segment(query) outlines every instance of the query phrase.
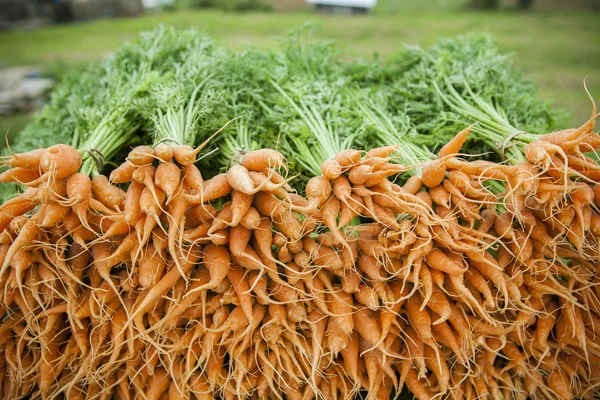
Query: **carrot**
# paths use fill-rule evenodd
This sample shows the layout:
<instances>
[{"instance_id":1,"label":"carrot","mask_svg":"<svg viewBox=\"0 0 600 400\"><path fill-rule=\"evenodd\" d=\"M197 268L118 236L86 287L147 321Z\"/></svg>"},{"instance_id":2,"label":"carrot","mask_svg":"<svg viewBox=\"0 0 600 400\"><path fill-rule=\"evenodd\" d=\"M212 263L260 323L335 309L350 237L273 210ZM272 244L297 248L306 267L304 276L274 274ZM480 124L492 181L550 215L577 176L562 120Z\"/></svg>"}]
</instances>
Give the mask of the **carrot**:
<instances>
[{"instance_id":1,"label":"carrot","mask_svg":"<svg viewBox=\"0 0 600 400\"><path fill-rule=\"evenodd\" d=\"M439 185L434 187L430 188L429 193L432 199L433 203L440 206L448 208L450 207L450 193L445 189L443 185Z\"/></svg>"},{"instance_id":2,"label":"carrot","mask_svg":"<svg viewBox=\"0 0 600 400\"><path fill-rule=\"evenodd\" d=\"M353 309L353 299L351 295L340 290L340 286L335 286L334 289L336 290L335 294L329 294L328 297L331 319L338 321L339 328L347 335L351 334L354 328L354 324L352 315Z\"/></svg>"},{"instance_id":3,"label":"carrot","mask_svg":"<svg viewBox=\"0 0 600 400\"><path fill-rule=\"evenodd\" d=\"M233 190L232 193L231 212L232 214L230 226L234 227L238 225L247 214L250 210L252 203L253 199L252 195L245 194L241 191Z\"/></svg>"},{"instance_id":4,"label":"carrot","mask_svg":"<svg viewBox=\"0 0 600 400\"><path fill-rule=\"evenodd\" d=\"M352 193L351 190L351 186L349 181L346 177L342 175L332 181L332 186L334 194L339 200L343 202L350 197Z\"/></svg>"},{"instance_id":5,"label":"carrot","mask_svg":"<svg viewBox=\"0 0 600 400\"><path fill-rule=\"evenodd\" d=\"M252 299L249 293L250 291L248 282L245 276L244 271L241 267L237 265L233 265L229 271L227 276L233 287L239 299L242 310L243 310L248 321L253 321Z\"/></svg>"},{"instance_id":6,"label":"carrot","mask_svg":"<svg viewBox=\"0 0 600 400\"><path fill-rule=\"evenodd\" d=\"M39 202L26 200L27 201L22 201L17 204L11 204L8 207L9 200L3 204L0 208L1 209L0 214L0 227L3 231L7 227L14 217L20 216L35 208Z\"/></svg>"},{"instance_id":7,"label":"carrot","mask_svg":"<svg viewBox=\"0 0 600 400\"><path fill-rule=\"evenodd\" d=\"M465 276L468 282L474 286L481 293L482 293L486 300L486 307L490 309L495 309L495 299L492 293L488 283L483 276L476 268L471 268L466 271Z\"/></svg>"},{"instance_id":8,"label":"carrot","mask_svg":"<svg viewBox=\"0 0 600 400\"><path fill-rule=\"evenodd\" d=\"M170 383L170 379L168 379L168 373L163 368L159 368L155 370L153 375L151 375L147 383L145 396L147 400L159 400L163 393L167 392Z\"/></svg>"},{"instance_id":9,"label":"carrot","mask_svg":"<svg viewBox=\"0 0 600 400\"><path fill-rule=\"evenodd\" d=\"M562 400L570 400L574 398L571 389L571 383L566 375L559 369L555 369L547 378L547 385L558 398Z\"/></svg>"},{"instance_id":10,"label":"carrot","mask_svg":"<svg viewBox=\"0 0 600 400\"><path fill-rule=\"evenodd\" d=\"M0 270L0 275L1 277L11 264L16 254L31 244L40 231L40 229L33 220L28 220L21 229L18 235L10 246L7 252ZM20 270L20 274L17 274L17 281L22 281L22 274L23 270Z\"/></svg>"},{"instance_id":11,"label":"carrot","mask_svg":"<svg viewBox=\"0 0 600 400\"><path fill-rule=\"evenodd\" d=\"M154 148L154 155L159 159L164 162L170 162L173 157L173 148L170 146L164 143L158 143Z\"/></svg>"},{"instance_id":12,"label":"carrot","mask_svg":"<svg viewBox=\"0 0 600 400\"><path fill-rule=\"evenodd\" d=\"M273 256L272 249L272 243L273 239L272 234L272 229L269 222L266 220L261 220L260 226L254 232L255 243L258 247L258 252L269 275L274 281L280 283L282 281L277 274L276 264L282 264ZM281 265L285 268L285 264Z\"/></svg>"},{"instance_id":13,"label":"carrot","mask_svg":"<svg viewBox=\"0 0 600 400\"><path fill-rule=\"evenodd\" d=\"M357 273L357 272L352 269L345 271L341 279L342 289L344 292L350 294L358 292L360 289L361 277Z\"/></svg>"},{"instance_id":14,"label":"carrot","mask_svg":"<svg viewBox=\"0 0 600 400\"><path fill-rule=\"evenodd\" d=\"M226 174L219 174L208 180L203 182L202 190L190 193L191 194L184 194L185 199L192 204L198 204L211 201L225 196L230 193L232 189L228 182Z\"/></svg>"},{"instance_id":15,"label":"carrot","mask_svg":"<svg viewBox=\"0 0 600 400\"><path fill-rule=\"evenodd\" d=\"M162 295L172 288L173 286L181 277L180 271L176 268L172 268L163 275L159 282L148 291L136 308L129 319L128 324L136 318L142 316L150 310ZM200 253L198 247L193 247L186 252L186 257L181 260L184 272L190 271L195 265L200 258ZM189 295L191 291L188 291L184 298Z\"/></svg>"},{"instance_id":16,"label":"carrot","mask_svg":"<svg viewBox=\"0 0 600 400\"><path fill-rule=\"evenodd\" d=\"M92 186L92 191L96 199L97 199L104 205L109 208L115 209L119 209L119 208L125 199L126 195L122 190L117 187L112 185L104 175L97 175L91 180Z\"/></svg>"},{"instance_id":17,"label":"carrot","mask_svg":"<svg viewBox=\"0 0 600 400\"><path fill-rule=\"evenodd\" d=\"M79 218L80 222L89 229L89 225L87 220L87 216L90 200L92 197L92 186L90 178L86 175L81 173L77 173L70 176L67 182L67 196L68 196L71 208Z\"/></svg>"},{"instance_id":18,"label":"carrot","mask_svg":"<svg viewBox=\"0 0 600 400\"><path fill-rule=\"evenodd\" d=\"M66 206L59 203L51 203L46 205L42 219L38 224L41 228L49 228L54 226L62 222L70 211L69 207Z\"/></svg>"},{"instance_id":19,"label":"carrot","mask_svg":"<svg viewBox=\"0 0 600 400\"><path fill-rule=\"evenodd\" d=\"M353 314L354 326L359 335L370 344L373 345L377 343L381 337L381 333L379 325L376 320L371 314L371 312L363 308L357 311Z\"/></svg>"},{"instance_id":20,"label":"carrot","mask_svg":"<svg viewBox=\"0 0 600 400\"><path fill-rule=\"evenodd\" d=\"M343 173L342 167L338 161L334 159L329 159L324 161L321 165L321 172L324 177L329 180L333 180L339 177Z\"/></svg>"},{"instance_id":21,"label":"carrot","mask_svg":"<svg viewBox=\"0 0 600 400\"><path fill-rule=\"evenodd\" d=\"M357 332L353 331L345 347L340 350L344 366L345 371L354 382L360 382L359 371L359 337Z\"/></svg>"},{"instance_id":22,"label":"carrot","mask_svg":"<svg viewBox=\"0 0 600 400\"><path fill-rule=\"evenodd\" d=\"M445 163L441 160L435 160L427 163L422 171L421 178L423 184L429 188L433 188L441 184L444 179L446 170Z\"/></svg>"},{"instance_id":23,"label":"carrot","mask_svg":"<svg viewBox=\"0 0 600 400\"><path fill-rule=\"evenodd\" d=\"M233 189L243 193L249 195L253 194L255 190L255 186L254 182L250 176L248 169L241 165L233 165L227 172L227 180L229 184Z\"/></svg>"},{"instance_id":24,"label":"carrot","mask_svg":"<svg viewBox=\"0 0 600 400\"><path fill-rule=\"evenodd\" d=\"M439 271L444 272L450 275L457 276L462 275L467 269L460 266L453 261L442 251L438 249L433 249L425 258L428 264L433 268Z\"/></svg>"},{"instance_id":25,"label":"carrot","mask_svg":"<svg viewBox=\"0 0 600 400\"><path fill-rule=\"evenodd\" d=\"M201 224L206 224L211 223L214 219L217 213L215 207L209 204L200 204L202 205L191 206L186 210L185 219L185 228L191 228L196 227Z\"/></svg>"},{"instance_id":26,"label":"carrot","mask_svg":"<svg viewBox=\"0 0 600 400\"><path fill-rule=\"evenodd\" d=\"M431 400L434 396L432 392L427 389L419 379L416 372L411 368L407 373L405 381L408 388L413 395L419 400Z\"/></svg>"},{"instance_id":27,"label":"carrot","mask_svg":"<svg viewBox=\"0 0 600 400\"><path fill-rule=\"evenodd\" d=\"M485 277L491 280L501 291L504 295L507 301L510 298L507 283L508 276L503 272L497 262L490 253L486 252L483 259L480 254L475 254L468 252L467 254L473 266Z\"/></svg>"},{"instance_id":28,"label":"carrot","mask_svg":"<svg viewBox=\"0 0 600 400\"><path fill-rule=\"evenodd\" d=\"M39 179L43 179L46 174L50 174L53 179L59 180L70 176L76 173L81 166L82 160L81 155L77 150L70 146L63 144L57 144L47 148L41 153L39 167L44 174Z\"/></svg>"},{"instance_id":29,"label":"carrot","mask_svg":"<svg viewBox=\"0 0 600 400\"><path fill-rule=\"evenodd\" d=\"M372 288L363 284L359 284L358 289L354 294L354 297L356 301L365 306L369 309L375 311L379 309L379 298L375 290Z\"/></svg>"},{"instance_id":30,"label":"carrot","mask_svg":"<svg viewBox=\"0 0 600 400\"><path fill-rule=\"evenodd\" d=\"M371 256L361 256L358 260L358 266L361 271L366 274L367 277L373 281L385 281L386 279L382 273L382 267L377 259Z\"/></svg>"},{"instance_id":31,"label":"carrot","mask_svg":"<svg viewBox=\"0 0 600 400\"><path fill-rule=\"evenodd\" d=\"M347 347L350 337L343 329L340 325L340 320L332 318L329 318L327 326L326 335L327 340L326 345L329 350L332 353L333 357L337 357L340 352Z\"/></svg>"},{"instance_id":32,"label":"carrot","mask_svg":"<svg viewBox=\"0 0 600 400\"><path fill-rule=\"evenodd\" d=\"M326 331L328 318L319 311L315 310L308 314L308 318L311 334L312 332L312 356L311 365L312 369L310 378L314 386L316 386L315 376L317 375L317 369L319 365L322 351L321 344L323 343Z\"/></svg>"},{"instance_id":33,"label":"carrot","mask_svg":"<svg viewBox=\"0 0 600 400\"><path fill-rule=\"evenodd\" d=\"M166 195L167 199L171 199L180 186L181 176L181 172L179 168L175 163L171 162L163 162L158 165L155 171L154 176L154 181L155 185L161 189Z\"/></svg>"},{"instance_id":34,"label":"carrot","mask_svg":"<svg viewBox=\"0 0 600 400\"><path fill-rule=\"evenodd\" d=\"M135 225L138 221L140 217L140 200L144 186L140 183L136 182L132 182L129 187L127 191L123 206L124 214L124 218L127 223L131 225Z\"/></svg>"},{"instance_id":35,"label":"carrot","mask_svg":"<svg viewBox=\"0 0 600 400\"><path fill-rule=\"evenodd\" d=\"M361 338L359 342L359 349L361 352L362 358L364 362L368 380L368 385L364 388L370 393L378 393L378 388L380 383L378 378L380 378L379 373L379 364L377 354L377 350L373 351L369 351L367 347L368 343L363 339Z\"/></svg>"},{"instance_id":36,"label":"carrot","mask_svg":"<svg viewBox=\"0 0 600 400\"><path fill-rule=\"evenodd\" d=\"M420 310L420 305L415 295L411 297L409 297L405 304L405 310L410 321L412 326L414 326L419 336L423 342L429 342L432 338L431 323L431 319L428 312L425 310Z\"/></svg>"},{"instance_id":37,"label":"carrot","mask_svg":"<svg viewBox=\"0 0 600 400\"><path fill-rule=\"evenodd\" d=\"M469 133L470 133L472 127L469 126L455 135L456 136L452 139L439 150L438 157L442 158L454 155L458 153L465 142Z\"/></svg>"},{"instance_id":38,"label":"carrot","mask_svg":"<svg viewBox=\"0 0 600 400\"><path fill-rule=\"evenodd\" d=\"M182 167L186 167L195 163L197 155L203 146L199 146L197 149L191 148L193 147L186 145L180 144L173 147L173 157L177 163L179 163Z\"/></svg>"},{"instance_id":39,"label":"carrot","mask_svg":"<svg viewBox=\"0 0 600 400\"><path fill-rule=\"evenodd\" d=\"M321 215L321 219L339 243L343 244L348 247L346 240L342 233L338 229L337 219L339 214L340 206L340 201L335 197L330 197L321 207L320 211Z\"/></svg>"},{"instance_id":40,"label":"carrot","mask_svg":"<svg viewBox=\"0 0 600 400\"><path fill-rule=\"evenodd\" d=\"M428 192L424 191L421 191L417 193L416 192L415 196L422 201L423 205L424 203L430 210L433 206L433 201L431 197Z\"/></svg>"},{"instance_id":41,"label":"carrot","mask_svg":"<svg viewBox=\"0 0 600 400\"><path fill-rule=\"evenodd\" d=\"M394 298L394 302L389 306L381 308L379 316L381 324L381 336L378 342L372 345L376 348L388 338L393 325L398 325L398 318L400 310L404 302L404 299L408 292L407 288L400 280L396 280L391 283L389 290L391 293L391 298Z\"/></svg>"},{"instance_id":42,"label":"carrot","mask_svg":"<svg viewBox=\"0 0 600 400\"><path fill-rule=\"evenodd\" d=\"M148 289L155 285L161 278L166 265L166 261L164 253L155 249L154 245L151 242L144 250L138 265L139 282L143 289Z\"/></svg>"},{"instance_id":43,"label":"carrot","mask_svg":"<svg viewBox=\"0 0 600 400\"><path fill-rule=\"evenodd\" d=\"M132 177L133 173L137 167L137 166L129 162L124 162L111 172L109 176L109 181L114 184L117 184L131 182L133 178Z\"/></svg>"},{"instance_id":44,"label":"carrot","mask_svg":"<svg viewBox=\"0 0 600 400\"><path fill-rule=\"evenodd\" d=\"M148 146L142 145L134 148L129 152L127 159L128 162L136 166L140 166L147 165L151 164L154 160L154 150Z\"/></svg>"},{"instance_id":45,"label":"carrot","mask_svg":"<svg viewBox=\"0 0 600 400\"><path fill-rule=\"evenodd\" d=\"M312 300L318 309L320 309L325 315L329 315L330 312L325 301L325 293L323 281L315 277L311 277L309 278L305 278L304 283L308 291L312 298Z\"/></svg>"},{"instance_id":46,"label":"carrot","mask_svg":"<svg viewBox=\"0 0 600 400\"><path fill-rule=\"evenodd\" d=\"M231 261L229 252L225 247L208 244L203 249L203 265L209 270L211 279L208 283L199 287L189 291L184 296L184 298L197 291L216 288L227 276L231 268Z\"/></svg>"},{"instance_id":47,"label":"carrot","mask_svg":"<svg viewBox=\"0 0 600 400\"><path fill-rule=\"evenodd\" d=\"M432 291L431 299L427 304L428 308L438 314L440 318L432 323L432 325L436 325L446 321L451 317L452 311L449 301L445 294L438 288L434 287Z\"/></svg>"},{"instance_id":48,"label":"carrot","mask_svg":"<svg viewBox=\"0 0 600 400\"><path fill-rule=\"evenodd\" d=\"M182 254L181 238L178 245L177 240L180 236L179 233L183 231L185 226L185 214L189 204L184 198L181 193L177 193L174 197L171 198L169 205L168 213L170 217L168 232L167 236L168 240L167 242L169 253L175 264L182 274L182 278L184 275L179 260ZM210 229L208 233L210 236Z\"/></svg>"},{"instance_id":49,"label":"carrot","mask_svg":"<svg viewBox=\"0 0 600 400\"><path fill-rule=\"evenodd\" d=\"M362 185L368 180L370 176L373 171L373 167L369 165L358 165L351 168L348 177L349 181L353 184L358 185Z\"/></svg>"},{"instance_id":50,"label":"carrot","mask_svg":"<svg viewBox=\"0 0 600 400\"><path fill-rule=\"evenodd\" d=\"M331 184L329 180L322 176L310 178L306 185L306 196L308 200L308 205L304 207L293 207L296 211L308 213L312 213L318 208L322 206L330 197L332 190Z\"/></svg>"},{"instance_id":51,"label":"carrot","mask_svg":"<svg viewBox=\"0 0 600 400\"><path fill-rule=\"evenodd\" d=\"M340 152L332 159L336 160L344 168L350 167L360 162L361 158L361 152L357 150L353 149L348 149Z\"/></svg>"},{"instance_id":52,"label":"carrot","mask_svg":"<svg viewBox=\"0 0 600 400\"><path fill-rule=\"evenodd\" d=\"M14 182L23 184L27 184L35 181L40 178L39 172L36 170L31 170L20 168L12 168L0 174L0 183L5 183Z\"/></svg>"},{"instance_id":53,"label":"carrot","mask_svg":"<svg viewBox=\"0 0 600 400\"><path fill-rule=\"evenodd\" d=\"M284 162L284 158L282 154L275 150L267 149L257 150L248 152L243 155L240 162L241 165L251 171L261 172L268 168L278 168L282 166Z\"/></svg>"},{"instance_id":54,"label":"carrot","mask_svg":"<svg viewBox=\"0 0 600 400\"><path fill-rule=\"evenodd\" d=\"M46 149L37 149L28 152L16 154L11 153L11 155L7 157L3 158L2 163L12 168L20 168L28 170L39 170L41 161L41 157L45 150Z\"/></svg>"},{"instance_id":55,"label":"carrot","mask_svg":"<svg viewBox=\"0 0 600 400\"><path fill-rule=\"evenodd\" d=\"M448 390L450 382L450 374L445 357L444 357L443 353L438 353L434 352L433 348L429 346L424 346L424 353L425 361L429 369L433 372L437 379L438 388L440 393L446 393Z\"/></svg>"}]
</instances>

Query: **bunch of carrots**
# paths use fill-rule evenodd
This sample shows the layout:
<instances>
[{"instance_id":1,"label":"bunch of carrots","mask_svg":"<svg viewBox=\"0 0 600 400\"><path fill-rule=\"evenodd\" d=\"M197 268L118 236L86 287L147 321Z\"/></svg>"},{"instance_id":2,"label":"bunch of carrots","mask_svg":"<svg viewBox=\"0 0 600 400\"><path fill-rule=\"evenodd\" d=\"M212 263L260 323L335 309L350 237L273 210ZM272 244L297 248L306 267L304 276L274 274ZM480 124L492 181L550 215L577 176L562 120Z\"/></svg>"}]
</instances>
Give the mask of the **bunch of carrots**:
<instances>
[{"instance_id":1,"label":"bunch of carrots","mask_svg":"<svg viewBox=\"0 0 600 400\"><path fill-rule=\"evenodd\" d=\"M0 333L0 397L40 399L338 399L386 399L406 388L419 400L434 398L467 399L593 399L600 387L600 163L586 155L600 148L600 135L593 132L595 113L582 127L546 134L523 150L526 161L511 165L462 158L459 152L470 130L462 131L439 151L437 159L416 166L394 163L394 155L403 149L393 145L364 151L346 150L322 164L322 176L309 178L303 197L291 189L283 155L272 148L247 152L228 171L205 180L195 163L199 148L161 143L133 148L124 162L108 176L79 173L83 158L77 150L63 144L3 158L9 170L0 175L0 182L21 182L29 189L0 206ZM394 177L417 167L419 172L399 186Z\"/></svg>"}]
</instances>

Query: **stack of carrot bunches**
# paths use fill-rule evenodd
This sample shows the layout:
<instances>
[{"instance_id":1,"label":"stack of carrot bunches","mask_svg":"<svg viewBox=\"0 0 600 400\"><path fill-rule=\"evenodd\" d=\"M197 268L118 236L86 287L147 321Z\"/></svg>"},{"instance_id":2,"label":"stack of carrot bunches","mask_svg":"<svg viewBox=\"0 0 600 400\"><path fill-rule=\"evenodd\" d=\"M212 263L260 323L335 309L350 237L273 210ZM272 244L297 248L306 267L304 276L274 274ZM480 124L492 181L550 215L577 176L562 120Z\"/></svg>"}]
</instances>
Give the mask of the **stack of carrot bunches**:
<instances>
[{"instance_id":1,"label":"stack of carrot bunches","mask_svg":"<svg viewBox=\"0 0 600 400\"><path fill-rule=\"evenodd\" d=\"M419 166L401 166L390 162L397 145L365 151L347 150L325 163L324 174L307 180L305 197L291 192L284 158L276 149L248 151L230 170L205 181L195 163L197 150L185 145L133 148L125 162L108 176L82 174L80 152L64 144L4 158L10 168L0 180L25 182L29 190L0 206L0 279L1 285L0 398L233 399L388 398L405 387L420 400L436 397L458 399L592 399L600 386L600 212L600 164L584 155L600 147L593 118L581 127L548 134L529 144L522 153L528 161L512 165L467 160L457 155L469 131L461 132L439 152L438 158ZM417 167L422 168L401 187L391 179L396 173ZM499 193L488 188L491 181L505 188Z\"/></svg>"}]
</instances>

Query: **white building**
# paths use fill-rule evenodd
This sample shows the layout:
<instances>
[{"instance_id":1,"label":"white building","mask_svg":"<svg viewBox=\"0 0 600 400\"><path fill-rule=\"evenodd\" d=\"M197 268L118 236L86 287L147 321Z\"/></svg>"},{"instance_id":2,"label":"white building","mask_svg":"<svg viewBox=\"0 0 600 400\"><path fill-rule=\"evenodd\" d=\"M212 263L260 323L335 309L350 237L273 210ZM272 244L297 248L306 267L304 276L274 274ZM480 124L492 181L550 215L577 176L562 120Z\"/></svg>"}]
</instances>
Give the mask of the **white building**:
<instances>
[{"instance_id":1,"label":"white building","mask_svg":"<svg viewBox=\"0 0 600 400\"><path fill-rule=\"evenodd\" d=\"M309 4L313 4L318 11L335 13L340 14L362 14L367 12L376 5L377 0L307 0Z\"/></svg>"}]
</instances>

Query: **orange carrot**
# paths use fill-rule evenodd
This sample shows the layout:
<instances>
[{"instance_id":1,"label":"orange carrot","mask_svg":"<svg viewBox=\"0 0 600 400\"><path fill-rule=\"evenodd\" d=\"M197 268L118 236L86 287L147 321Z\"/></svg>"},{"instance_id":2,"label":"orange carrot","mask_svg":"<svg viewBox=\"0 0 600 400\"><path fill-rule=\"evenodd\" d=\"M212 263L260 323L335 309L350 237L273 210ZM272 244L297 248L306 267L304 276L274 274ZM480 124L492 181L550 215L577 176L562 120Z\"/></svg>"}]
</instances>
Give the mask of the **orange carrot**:
<instances>
[{"instance_id":1,"label":"orange carrot","mask_svg":"<svg viewBox=\"0 0 600 400\"><path fill-rule=\"evenodd\" d=\"M574 397L571 390L571 383L566 375L559 369L555 369L547 378L547 385L560 400L570 400Z\"/></svg>"},{"instance_id":2,"label":"orange carrot","mask_svg":"<svg viewBox=\"0 0 600 400\"><path fill-rule=\"evenodd\" d=\"M28 220L23 226L20 231L18 235L13 242L7 252L0 270L0 276L2 276L7 269L11 264L17 252L21 251L32 243L36 236L40 230L39 228L33 220ZM22 271L16 276L19 282L22 278Z\"/></svg>"},{"instance_id":3,"label":"orange carrot","mask_svg":"<svg viewBox=\"0 0 600 400\"><path fill-rule=\"evenodd\" d=\"M215 288L225 279L229 272L231 267L231 261L229 252L226 247L213 245L214 244L208 244L203 249L203 265L209 270L211 278L208 283L193 290L187 292L184 297L198 291Z\"/></svg>"},{"instance_id":4,"label":"orange carrot","mask_svg":"<svg viewBox=\"0 0 600 400\"><path fill-rule=\"evenodd\" d=\"M124 162L118 167L112 171L109 176L109 181L114 184L118 184L122 183L131 182L133 173L137 167L137 166L129 162Z\"/></svg>"},{"instance_id":5,"label":"orange carrot","mask_svg":"<svg viewBox=\"0 0 600 400\"><path fill-rule=\"evenodd\" d=\"M158 165L155 171L154 176L154 183L167 195L167 199L171 199L180 186L181 176L181 172L176 164L172 162L163 162Z\"/></svg>"},{"instance_id":6,"label":"orange carrot","mask_svg":"<svg viewBox=\"0 0 600 400\"><path fill-rule=\"evenodd\" d=\"M232 197L231 210L232 216L230 226L234 227L238 225L250 210L253 200L253 196L244 193L237 190L232 190Z\"/></svg>"},{"instance_id":7,"label":"orange carrot","mask_svg":"<svg viewBox=\"0 0 600 400\"><path fill-rule=\"evenodd\" d=\"M148 289L156 285L162 276L164 269L166 265L165 254L160 251L157 251L151 242L144 250L138 265L139 282L143 289Z\"/></svg>"},{"instance_id":8,"label":"orange carrot","mask_svg":"<svg viewBox=\"0 0 600 400\"><path fill-rule=\"evenodd\" d=\"M255 190L254 182L250 176L249 172L244 166L240 165L233 165L227 172L227 180L229 184L233 189L243 193L249 195L253 194Z\"/></svg>"},{"instance_id":9,"label":"orange carrot","mask_svg":"<svg viewBox=\"0 0 600 400\"><path fill-rule=\"evenodd\" d=\"M37 225L47 228L52 227L62 222L70 211L69 207L66 206L59 203L51 203L46 205L42 221Z\"/></svg>"},{"instance_id":10,"label":"orange carrot","mask_svg":"<svg viewBox=\"0 0 600 400\"><path fill-rule=\"evenodd\" d=\"M225 196L230 193L232 189L227 180L227 174L219 174L208 180L203 182L202 191L198 193L184 194L184 197L192 204L198 204L211 201Z\"/></svg>"},{"instance_id":11,"label":"orange carrot","mask_svg":"<svg viewBox=\"0 0 600 400\"><path fill-rule=\"evenodd\" d=\"M428 308L437 313L441 317L432 323L432 325L436 325L443 322L447 320L451 317L452 312L450 304L446 295L438 288L434 286L432 293L431 299L427 304Z\"/></svg>"},{"instance_id":12,"label":"orange carrot","mask_svg":"<svg viewBox=\"0 0 600 400\"><path fill-rule=\"evenodd\" d=\"M158 143L154 148L154 152L156 157L165 162L170 162L173 157L173 148L165 143Z\"/></svg>"},{"instance_id":13,"label":"orange carrot","mask_svg":"<svg viewBox=\"0 0 600 400\"><path fill-rule=\"evenodd\" d=\"M136 182L132 182L129 187L127 191L126 196L123 207L124 211L124 218L127 223L131 225L135 225L140 217L140 200L144 186L140 183Z\"/></svg>"},{"instance_id":14,"label":"orange carrot","mask_svg":"<svg viewBox=\"0 0 600 400\"><path fill-rule=\"evenodd\" d=\"M430 400L434 397L432 392L427 389L419 379L416 372L411 368L408 372L405 381L408 388L413 395L419 400Z\"/></svg>"},{"instance_id":15,"label":"orange carrot","mask_svg":"<svg viewBox=\"0 0 600 400\"><path fill-rule=\"evenodd\" d=\"M460 150L460 149L466 141L467 137L471 130L471 125L462 131L456 134L455 137L442 147L437 155L441 158L457 154Z\"/></svg>"},{"instance_id":16,"label":"orange carrot","mask_svg":"<svg viewBox=\"0 0 600 400\"><path fill-rule=\"evenodd\" d=\"M351 196L351 188L350 183L346 177L342 175L337 178L332 182L332 186L334 194L339 200L343 202Z\"/></svg>"},{"instance_id":17,"label":"orange carrot","mask_svg":"<svg viewBox=\"0 0 600 400\"><path fill-rule=\"evenodd\" d=\"M381 333L379 325L376 320L371 314L371 312L365 309L360 309L353 314L354 326L356 330L364 340L366 340L369 344L374 345L378 342L381 337Z\"/></svg>"},{"instance_id":18,"label":"orange carrot","mask_svg":"<svg viewBox=\"0 0 600 400\"><path fill-rule=\"evenodd\" d=\"M39 168L44 174L40 179L45 175L48 174L54 179L58 179L59 180L70 176L76 173L79 169L82 163L81 154L77 150L70 146L63 144L57 144L47 148L41 153Z\"/></svg>"},{"instance_id":19,"label":"orange carrot","mask_svg":"<svg viewBox=\"0 0 600 400\"><path fill-rule=\"evenodd\" d=\"M369 178L372 172L373 172L373 168L369 165L358 165L350 169L350 174L349 172L348 178L350 182L356 185L361 185L365 183Z\"/></svg>"},{"instance_id":20,"label":"orange carrot","mask_svg":"<svg viewBox=\"0 0 600 400\"><path fill-rule=\"evenodd\" d=\"M324 177L329 180L333 180L339 177L343 173L342 167L338 161L334 159L328 159L323 162L321 166L321 172Z\"/></svg>"},{"instance_id":21,"label":"orange carrot","mask_svg":"<svg viewBox=\"0 0 600 400\"><path fill-rule=\"evenodd\" d=\"M441 184L445 176L446 168L444 162L441 160L435 160L427 163L423 169L421 176L422 183L429 188L433 188Z\"/></svg>"},{"instance_id":22,"label":"orange carrot","mask_svg":"<svg viewBox=\"0 0 600 400\"><path fill-rule=\"evenodd\" d=\"M282 154L275 150L267 149L263 149L259 150L251 151L243 155L240 164L250 171L255 171L260 172L265 170L268 168L278 168L282 166L284 162L284 158Z\"/></svg>"},{"instance_id":23,"label":"orange carrot","mask_svg":"<svg viewBox=\"0 0 600 400\"><path fill-rule=\"evenodd\" d=\"M356 330L350 335L350 339L347 344L345 348L340 351L343 361L345 369L350 377L356 382L360 382L359 373L359 336Z\"/></svg>"},{"instance_id":24,"label":"orange carrot","mask_svg":"<svg viewBox=\"0 0 600 400\"><path fill-rule=\"evenodd\" d=\"M227 276L237 295L242 309L243 310L248 321L253 321L252 299L249 293L249 287L248 282L245 276L244 271L241 267L237 265L233 265L229 271Z\"/></svg>"},{"instance_id":25,"label":"orange carrot","mask_svg":"<svg viewBox=\"0 0 600 400\"><path fill-rule=\"evenodd\" d=\"M356 164L360 162L361 156L361 152L357 150L351 149L341 151L333 158L343 167L349 167Z\"/></svg>"},{"instance_id":26,"label":"orange carrot","mask_svg":"<svg viewBox=\"0 0 600 400\"><path fill-rule=\"evenodd\" d=\"M420 304L419 304L416 296L411 296L413 297L409 297L405 304L405 310L410 321L412 326L414 327L423 342L427 342L431 341L432 337L431 324L431 319L428 312L425 310L420 310Z\"/></svg>"},{"instance_id":27,"label":"orange carrot","mask_svg":"<svg viewBox=\"0 0 600 400\"><path fill-rule=\"evenodd\" d=\"M35 181L40 178L39 172L36 170L31 170L20 168L12 168L0 174L0 183L4 183L13 182L25 184Z\"/></svg>"},{"instance_id":28,"label":"orange carrot","mask_svg":"<svg viewBox=\"0 0 600 400\"><path fill-rule=\"evenodd\" d=\"M92 186L92 191L96 199L97 199L104 205L109 208L114 209L118 209L121 205L125 199L126 195L122 190L117 187L112 185L104 175L97 175L91 180Z\"/></svg>"},{"instance_id":29,"label":"orange carrot","mask_svg":"<svg viewBox=\"0 0 600 400\"><path fill-rule=\"evenodd\" d=\"M11 154L5 162L4 160L4 164L10 167L15 168L20 168L35 171L39 170L42 155L45 151L45 149L38 149L27 152L16 154Z\"/></svg>"},{"instance_id":30,"label":"orange carrot","mask_svg":"<svg viewBox=\"0 0 600 400\"><path fill-rule=\"evenodd\" d=\"M464 273L466 269L457 264L448 257L445 253L438 249L433 249L426 257L427 263L433 268L446 273L450 275L458 276Z\"/></svg>"},{"instance_id":31,"label":"orange carrot","mask_svg":"<svg viewBox=\"0 0 600 400\"><path fill-rule=\"evenodd\" d=\"M140 166L147 165L151 164L154 160L154 150L148 146L142 145L134 148L129 152L127 159L128 162L136 166Z\"/></svg>"}]
</instances>

